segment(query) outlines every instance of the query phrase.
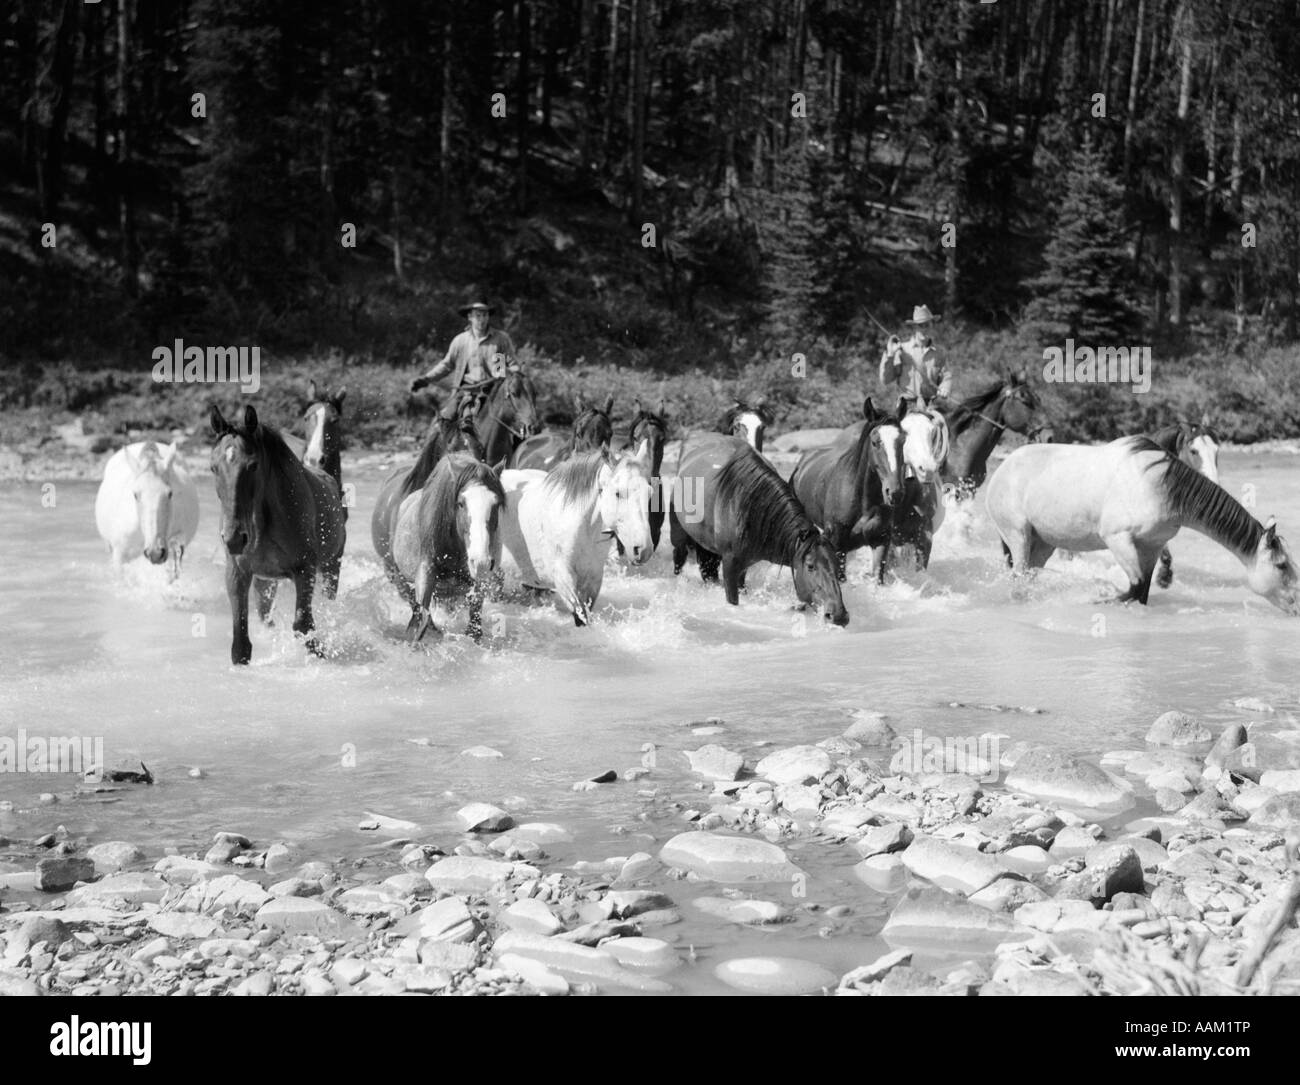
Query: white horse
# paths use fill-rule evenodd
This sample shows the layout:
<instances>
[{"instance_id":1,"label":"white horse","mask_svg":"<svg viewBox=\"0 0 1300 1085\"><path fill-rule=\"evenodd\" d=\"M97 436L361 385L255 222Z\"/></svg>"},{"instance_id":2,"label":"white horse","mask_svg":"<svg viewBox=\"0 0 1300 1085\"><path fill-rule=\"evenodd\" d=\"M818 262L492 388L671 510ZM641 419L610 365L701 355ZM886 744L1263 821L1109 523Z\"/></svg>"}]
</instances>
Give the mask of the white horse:
<instances>
[{"instance_id":1,"label":"white horse","mask_svg":"<svg viewBox=\"0 0 1300 1085\"><path fill-rule=\"evenodd\" d=\"M644 564L654 551L649 522L651 454L648 441L642 441L637 451L624 453L615 459L605 450L580 453L544 472L536 470L506 470L501 478L507 499L501 530L505 550L519 571L524 586L553 592L559 605L572 614L575 625L587 625L603 582L605 562L616 537L632 565Z\"/></svg>"},{"instance_id":2,"label":"white horse","mask_svg":"<svg viewBox=\"0 0 1300 1085\"><path fill-rule=\"evenodd\" d=\"M169 583L179 575L184 550L196 534L199 516L198 492L175 443L161 447L153 441L137 442L118 450L108 459L94 505L97 531L106 542L116 568L142 554L154 565L171 558L168 574Z\"/></svg>"},{"instance_id":3,"label":"white horse","mask_svg":"<svg viewBox=\"0 0 1300 1085\"><path fill-rule=\"evenodd\" d=\"M1118 600L1147 603L1151 581L1161 550L1183 525L1202 533L1233 553L1243 563L1251 589L1288 614L1300 614L1297 570L1290 553L1272 522L1262 526L1227 492L1147 438L1129 436L1099 447L1032 443L1013 451L991 477L985 503L1001 538L1008 564L1017 572L1041 568L1058 547L1079 551L1109 549L1129 578L1130 587Z\"/></svg>"},{"instance_id":4,"label":"white horse","mask_svg":"<svg viewBox=\"0 0 1300 1085\"><path fill-rule=\"evenodd\" d=\"M950 435L946 421L939 411L920 405L903 416L900 425L903 432L904 487L900 510L895 515L892 535L895 546L911 544L915 549L917 567L927 568L933 538L944 521L945 515L941 474L950 449Z\"/></svg>"}]
</instances>

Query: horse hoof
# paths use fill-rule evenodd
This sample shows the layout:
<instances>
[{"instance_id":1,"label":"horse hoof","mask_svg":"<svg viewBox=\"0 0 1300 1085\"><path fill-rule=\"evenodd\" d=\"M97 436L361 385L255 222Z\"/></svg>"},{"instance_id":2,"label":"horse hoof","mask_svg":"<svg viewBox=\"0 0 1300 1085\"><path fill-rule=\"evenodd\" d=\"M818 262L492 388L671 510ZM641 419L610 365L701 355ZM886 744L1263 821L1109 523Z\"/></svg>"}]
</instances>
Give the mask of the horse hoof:
<instances>
[{"instance_id":1,"label":"horse hoof","mask_svg":"<svg viewBox=\"0 0 1300 1085\"><path fill-rule=\"evenodd\" d=\"M1172 571L1161 569L1156 578L1156 585L1162 589L1167 589L1173 584L1173 575Z\"/></svg>"}]
</instances>

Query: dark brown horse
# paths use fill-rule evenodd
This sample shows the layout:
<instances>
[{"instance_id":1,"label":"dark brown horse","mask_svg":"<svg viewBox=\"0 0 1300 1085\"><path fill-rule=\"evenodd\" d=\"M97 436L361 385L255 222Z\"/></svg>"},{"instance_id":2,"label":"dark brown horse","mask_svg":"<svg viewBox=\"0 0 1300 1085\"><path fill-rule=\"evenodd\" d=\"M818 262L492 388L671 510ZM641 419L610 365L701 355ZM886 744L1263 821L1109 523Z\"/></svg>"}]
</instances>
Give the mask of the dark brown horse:
<instances>
[{"instance_id":1,"label":"dark brown horse","mask_svg":"<svg viewBox=\"0 0 1300 1085\"><path fill-rule=\"evenodd\" d=\"M475 405L475 426L483 448L485 462L494 464L509 460L517 446L540 429L540 422L533 385L526 373L518 369L509 369L503 377L495 378L461 390L461 395L472 399Z\"/></svg>"},{"instance_id":2,"label":"dark brown horse","mask_svg":"<svg viewBox=\"0 0 1300 1085\"><path fill-rule=\"evenodd\" d=\"M666 510L660 475L668 431L668 423L664 400L661 398L653 411L645 408L638 398L633 405L633 417L629 427L625 449L633 451L637 450L643 442L648 442L651 466L651 500L649 517L653 549L657 547ZM618 545L618 554L623 555L623 547L620 541Z\"/></svg>"},{"instance_id":3,"label":"dark brown horse","mask_svg":"<svg viewBox=\"0 0 1300 1085\"><path fill-rule=\"evenodd\" d=\"M342 504L336 482L321 470L301 463L276 429L260 424L252 406L243 407L237 422L227 421L215 404L210 410L210 423L216 442L210 459L222 512L221 536L227 552L226 584L232 615L231 662L245 665L252 656L248 628L248 595L253 578L291 578L296 586L294 631L306 635L308 647L319 655L319 647L313 636L311 603L317 571L325 578L327 598L337 590L338 572L346 536Z\"/></svg>"},{"instance_id":4,"label":"dark brown horse","mask_svg":"<svg viewBox=\"0 0 1300 1085\"><path fill-rule=\"evenodd\" d=\"M901 499L904 479L903 432L899 423L907 410L907 400L899 399L895 414L878 414L869 396L863 403L864 420L847 427L830 446L810 451L801 458L789 482L812 521L820 527L836 552L838 579L844 581L847 552L866 546L872 550L872 578L881 583L893 519Z\"/></svg>"},{"instance_id":5,"label":"dark brown horse","mask_svg":"<svg viewBox=\"0 0 1300 1085\"><path fill-rule=\"evenodd\" d=\"M481 614L485 592L500 562L501 544L499 525L506 498L495 470L467 453L454 451L441 459L422 488L402 501L393 526L391 564L396 573L391 579L413 611L407 633L417 642L433 625L429 607L435 598L443 603L469 599L468 634L478 641L482 632Z\"/></svg>"},{"instance_id":6,"label":"dark brown horse","mask_svg":"<svg viewBox=\"0 0 1300 1085\"><path fill-rule=\"evenodd\" d=\"M571 433L567 439L559 433L548 432L530 436L515 449L510 464L511 468L548 470L578 452L592 451L609 446L613 436L613 425L611 419L614 398L611 394L602 406L585 404L581 396L577 399Z\"/></svg>"},{"instance_id":7,"label":"dark brown horse","mask_svg":"<svg viewBox=\"0 0 1300 1085\"><path fill-rule=\"evenodd\" d=\"M950 449L941 473L945 488L951 487L958 501L973 495L986 477L988 459L1007 429L1028 436L1033 412L1038 409L1039 402L1023 374L1008 373L1003 380L995 381L978 394L961 402L945 414L951 436Z\"/></svg>"},{"instance_id":8,"label":"dark brown horse","mask_svg":"<svg viewBox=\"0 0 1300 1085\"><path fill-rule=\"evenodd\" d=\"M739 438L698 432L685 440L677 477L692 487L698 498L692 510L678 510L675 495L668 511L673 548L674 574L680 573L689 552L694 549L704 580L716 580L720 562L727 602L737 606L746 568L760 560L791 566L797 597L804 607L820 599L825 616L837 625L847 624L849 617L842 600L835 551L805 511L792 489L760 454Z\"/></svg>"}]
</instances>

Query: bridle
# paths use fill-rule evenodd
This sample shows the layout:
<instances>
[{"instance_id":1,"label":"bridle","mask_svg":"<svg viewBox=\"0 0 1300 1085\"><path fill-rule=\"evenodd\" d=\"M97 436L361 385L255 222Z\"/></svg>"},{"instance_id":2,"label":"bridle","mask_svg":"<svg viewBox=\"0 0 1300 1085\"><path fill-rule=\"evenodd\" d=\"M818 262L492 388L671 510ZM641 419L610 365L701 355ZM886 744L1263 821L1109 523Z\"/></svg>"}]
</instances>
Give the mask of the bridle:
<instances>
[{"instance_id":1,"label":"bridle","mask_svg":"<svg viewBox=\"0 0 1300 1085\"><path fill-rule=\"evenodd\" d=\"M500 381L508 381L508 376L478 382L471 385L462 385L461 395L468 393L488 399L486 389ZM508 422L499 414L494 411L489 411L488 418L494 421L521 442L527 439L526 435L521 432ZM515 393L511 391L507 384L505 394L513 405L516 401Z\"/></svg>"}]
</instances>

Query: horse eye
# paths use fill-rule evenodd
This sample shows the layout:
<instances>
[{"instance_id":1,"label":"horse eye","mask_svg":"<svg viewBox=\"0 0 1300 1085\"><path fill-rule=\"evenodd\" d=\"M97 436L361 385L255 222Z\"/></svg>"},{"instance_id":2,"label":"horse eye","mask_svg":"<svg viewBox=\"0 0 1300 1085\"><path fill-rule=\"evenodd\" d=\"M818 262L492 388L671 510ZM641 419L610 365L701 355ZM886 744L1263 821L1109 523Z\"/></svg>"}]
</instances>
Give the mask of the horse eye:
<instances>
[{"instance_id":1,"label":"horse eye","mask_svg":"<svg viewBox=\"0 0 1300 1085\"><path fill-rule=\"evenodd\" d=\"M173 490L169 488L166 495L170 500L173 496Z\"/></svg>"}]
</instances>

